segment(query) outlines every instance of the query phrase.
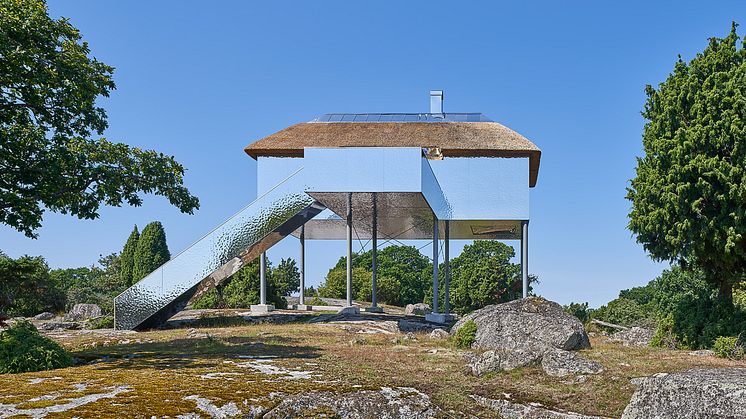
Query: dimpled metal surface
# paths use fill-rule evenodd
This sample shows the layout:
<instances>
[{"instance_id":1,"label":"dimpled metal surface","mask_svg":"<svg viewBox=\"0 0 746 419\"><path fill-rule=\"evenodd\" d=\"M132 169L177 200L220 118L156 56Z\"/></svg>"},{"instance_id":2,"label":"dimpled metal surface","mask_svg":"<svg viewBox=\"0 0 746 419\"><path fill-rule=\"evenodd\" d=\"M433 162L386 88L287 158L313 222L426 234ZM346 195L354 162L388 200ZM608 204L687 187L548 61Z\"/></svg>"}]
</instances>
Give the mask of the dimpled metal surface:
<instances>
[{"instance_id":1,"label":"dimpled metal surface","mask_svg":"<svg viewBox=\"0 0 746 419\"><path fill-rule=\"evenodd\" d=\"M115 298L115 328L120 329L135 329L157 325L180 310L194 293L201 282L215 273L220 277L212 278L216 283L282 239L325 208L304 192L306 188L301 168L278 185L264 194L165 264Z\"/></svg>"}]
</instances>

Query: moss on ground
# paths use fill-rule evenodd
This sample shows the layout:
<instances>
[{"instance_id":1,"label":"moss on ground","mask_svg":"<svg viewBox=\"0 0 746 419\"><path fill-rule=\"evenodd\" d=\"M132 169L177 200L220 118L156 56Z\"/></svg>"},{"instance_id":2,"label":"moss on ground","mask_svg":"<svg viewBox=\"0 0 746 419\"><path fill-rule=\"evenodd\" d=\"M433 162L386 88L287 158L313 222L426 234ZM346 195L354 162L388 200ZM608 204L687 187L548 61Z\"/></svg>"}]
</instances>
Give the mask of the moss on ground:
<instances>
[{"instance_id":1,"label":"moss on ground","mask_svg":"<svg viewBox=\"0 0 746 419\"><path fill-rule=\"evenodd\" d=\"M291 324L256 324L206 328L161 330L132 334L70 332L54 337L77 358L95 362L85 365L43 372L3 375L0 381L0 404L18 404L18 408L49 407L81 396L106 393L123 386L129 389L111 398L103 398L68 411L60 415L112 417L179 415L198 411L195 402L183 399L195 395L207 399L219 407L233 401L243 412L252 406L272 407L280 401L276 394L315 391L353 391L391 386L413 387L427 394L445 411L467 412L488 417L495 414L478 408L468 396L476 394L491 398L501 398L508 392L515 401L539 402L547 406L589 414L619 417L634 391L630 378L697 367L746 366L746 362L688 355L685 351L624 347L603 337L592 338L593 349L582 351L582 355L602 363L606 369L602 374L577 381L547 376L538 366L482 377L467 375L462 353L449 341L429 339L426 334L418 334L418 340L396 340L392 334L360 334L321 324L295 323ZM265 374L251 367L257 360L288 370L309 371L314 375L309 379L290 379L280 374Z\"/></svg>"}]
</instances>

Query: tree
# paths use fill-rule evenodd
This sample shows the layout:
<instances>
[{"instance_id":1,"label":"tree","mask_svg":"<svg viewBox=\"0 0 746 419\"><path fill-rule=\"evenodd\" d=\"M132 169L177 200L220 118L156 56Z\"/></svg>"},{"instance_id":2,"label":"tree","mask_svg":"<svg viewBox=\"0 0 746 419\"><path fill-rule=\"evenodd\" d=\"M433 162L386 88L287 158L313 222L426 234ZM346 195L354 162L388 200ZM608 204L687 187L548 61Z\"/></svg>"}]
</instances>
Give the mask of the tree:
<instances>
[{"instance_id":1,"label":"tree","mask_svg":"<svg viewBox=\"0 0 746 419\"><path fill-rule=\"evenodd\" d=\"M325 282L318 287L318 293L320 297L327 298L333 298L342 299L346 298L346 268L341 268L335 267L329 271L325 279ZM371 286L371 272L361 267L355 267L352 271L352 298L358 300L366 300L366 288L369 290ZM367 291L369 297L371 291Z\"/></svg>"},{"instance_id":2,"label":"tree","mask_svg":"<svg viewBox=\"0 0 746 419\"><path fill-rule=\"evenodd\" d=\"M450 286L450 300L451 310L460 314L464 314L491 304L510 301L522 297L522 284L520 274L520 266L509 261L516 254L512 247L498 241L486 240L478 240L464 247L462 253L450 262L451 275ZM440 279L439 284L439 302L441 308L444 303L444 280ZM440 272L446 272L441 264ZM528 279L535 281L535 276ZM430 300L432 294L430 289Z\"/></svg>"},{"instance_id":3,"label":"tree","mask_svg":"<svg viewBox=\"0 0 746 419\"><path fill-rule=\"evenodd\" d=\"M222 296L226 307L233 308L248 308L253 304L260 304L260 263L259 258L255 259L232 275L227 283L222 290ZM287 303L281 291L275 287L276 283L273 278L273 274L276 270L272 269L272 264L268 259L267 264L267 303L272 304L277 308L287 308Z\"/></svg>"},{"instance_id":4,"label":"tree","mask_svg":"<svg viewBox=\"0 0 746 419\"><path fill-rule=\"evenodd\" d=\"M737 47L738 39L735 22L726 38L711 38L705 50L686 64L680 57L669 77L656 89L646 85L647 100L642 115L647 119L643 134L644 156L637 161L636 175L628 189L627 197L632 203L629 219L629 228L651 256L657 260L680 261L682 265L693 267L702 271L707 281L718 287L720 295L727 300L732 300L733 287L743 279L746 273L746 145L746 49Z\"/></svg>"},{"instance_id":5,"label":"tree","mask_svg":"<svg viewBox=\"0 0 746 419\"><path fill-rule=\"evenodd\" d=\"M272 272L272 279L274 286L281 295L288 296L299 290L300 284L300 274L295 260L291 258L281 259L281 260L277 267Z\"/></svg>"},{"instance_id":6,"label":"tree","mask_svg":"<svg viewBox=\"0 0 746 419\"><path fill-rule=\"evenodd\" d=\"M165 232L161 223L157 221L148 224L143 230L138 241L134 257L133 270L133 282L139 281L159 267L170 259L170 253L167 246Z\"/></svg>"},{"instance_id":7,"label":"tree","mask_svg":"<svg viewBox=\"0 0 746 419\"><path fill-rule=\"evenodd\" d=\"M64 306L68 310L78 303L91 303L99 305L104 313L109 314L113 312L113 298L129 286L123 281L121 272L120 257L116 253L99 258L98 264L90 267L55 269L50 272L50 276L64 294Z\"/></svg>"},{"instance_id":8,"label":"tree","mask_svg":"<svg viewBox=\"0 0 746 419\"><path fill-rule=\"evenodd\" d=\"M0 223L8 225L30 237L35 237L45 210L73 215L83 219L96 219L101 204L118 206L124 203L138 207L142 202L141 192L164 196L183 212L192 214L200 203L183 185L184 168L171 156L108 141L104 138L92 139L91 134L102 135L107 126L107 117L103 108L97 106L97 99L107 96L116 87L112 78L113 68L89 56L90 50L77 29L66 19L50 19L44 0L0 0L0 122Z\"/></svg>"},{"instance_id":9,"label":"tree","mask_svg":"<svg viewBox=\"0 0 746 419\"><path fill-rule=\"evenodd\" d=\"M403 305L423 302L428 285L427 272L432 272L432 263L413 246L397 245L392 245L379 250L377 256L377 278L388 277L398 281L399 297L396 301L387 302L396 305ZM352 262L353 268L358 267L370 271L372 267L372 251L367 251L354 257ZM346 257L341 257L333 269L346 269ZM396 287L393 283L388 285Z\"/></svg>"},{"instance_id":10,"label":"tree","mask_svg":"<svg viewBox=\"0 0 746 419\"><path fill-rule=\"evenodd\" d=\"M248 308L252 305L260 303L260 272L259 259L257 258L244 266L214 289L208 291L190 302L191 307L200 309L215 308ZM267 302L278 308L286 308L287 304L282 291L276 286L276 282L273 278L278 269L272 269L271 261L267 260Z\"/></svg>"},{"instance_id":11,"label":"tree","mask_svg":"<svg viewBox=\"0 0 746 419\"><path fill-rule=\"evenodd\" d=\"M24 256L17 259L10 258L0 251L0 312L12 316L32 316L44 311L58 311L64 308L64 295L56 281L50 277L50 272L45 260L41 257Z\"/></svg>"},{"instance_id":12,"label":"tree","mask_svg":"<svg viewBox=\"0 0 746 419\"><path fill-rule=\"evenodd\" d=\"M134 262L137 245L140 235L137 226L135 225L133 230L127 240L121 253L120 259L121 269L121 275L123 283L130 287L134 282Z\"/></svg>"}]
</instances>

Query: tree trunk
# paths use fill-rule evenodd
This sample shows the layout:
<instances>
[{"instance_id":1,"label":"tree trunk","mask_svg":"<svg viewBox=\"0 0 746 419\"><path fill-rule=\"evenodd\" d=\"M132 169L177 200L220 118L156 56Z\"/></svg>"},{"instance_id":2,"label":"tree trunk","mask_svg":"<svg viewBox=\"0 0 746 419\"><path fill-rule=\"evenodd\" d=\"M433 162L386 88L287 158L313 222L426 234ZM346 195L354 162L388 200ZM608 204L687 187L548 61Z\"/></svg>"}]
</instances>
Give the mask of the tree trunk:
<instances>
[{"instance_id":1,"label":"tree trunk","mask_svg":"<svg viewBox=\"0 0 746 419\"><path fill-rule=\"evenodd\" d=\"M719 290L719 297L725 300L731 302L733 301L733 285L728 281L724 281L720 283Z\"/></svg>"}]
</instances>

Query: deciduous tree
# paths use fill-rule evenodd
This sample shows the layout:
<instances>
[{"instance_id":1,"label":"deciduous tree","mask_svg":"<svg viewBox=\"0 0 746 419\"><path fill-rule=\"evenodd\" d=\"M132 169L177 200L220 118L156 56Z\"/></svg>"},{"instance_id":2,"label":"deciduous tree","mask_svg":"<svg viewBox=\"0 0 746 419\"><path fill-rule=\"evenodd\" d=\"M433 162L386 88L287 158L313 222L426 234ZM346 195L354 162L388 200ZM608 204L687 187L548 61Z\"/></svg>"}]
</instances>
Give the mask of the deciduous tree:
<instances>
[{"instance_id":1,"label":"deciduous tree","mask_svg":"<svg viewBox=\"0 0 746 419\"><path fill-rule=\"evenodd\" d=\"M35 237L45 210L74 215L82 219L97 219L100 205L141 205L141 192L164 196L183 212L191 213L199 207L198 199L191 195L183 183L184 169L174 158L152 150L144 150L93 136L102 135L107 126L106 112L96 103L101 97L108 97L115 86L112 76L114 68L90 56L90 50L80 33L67 19L51 19L44 0L0 0L0 222L10 226L30 237Z\"/></svg>"}]
</instances>

